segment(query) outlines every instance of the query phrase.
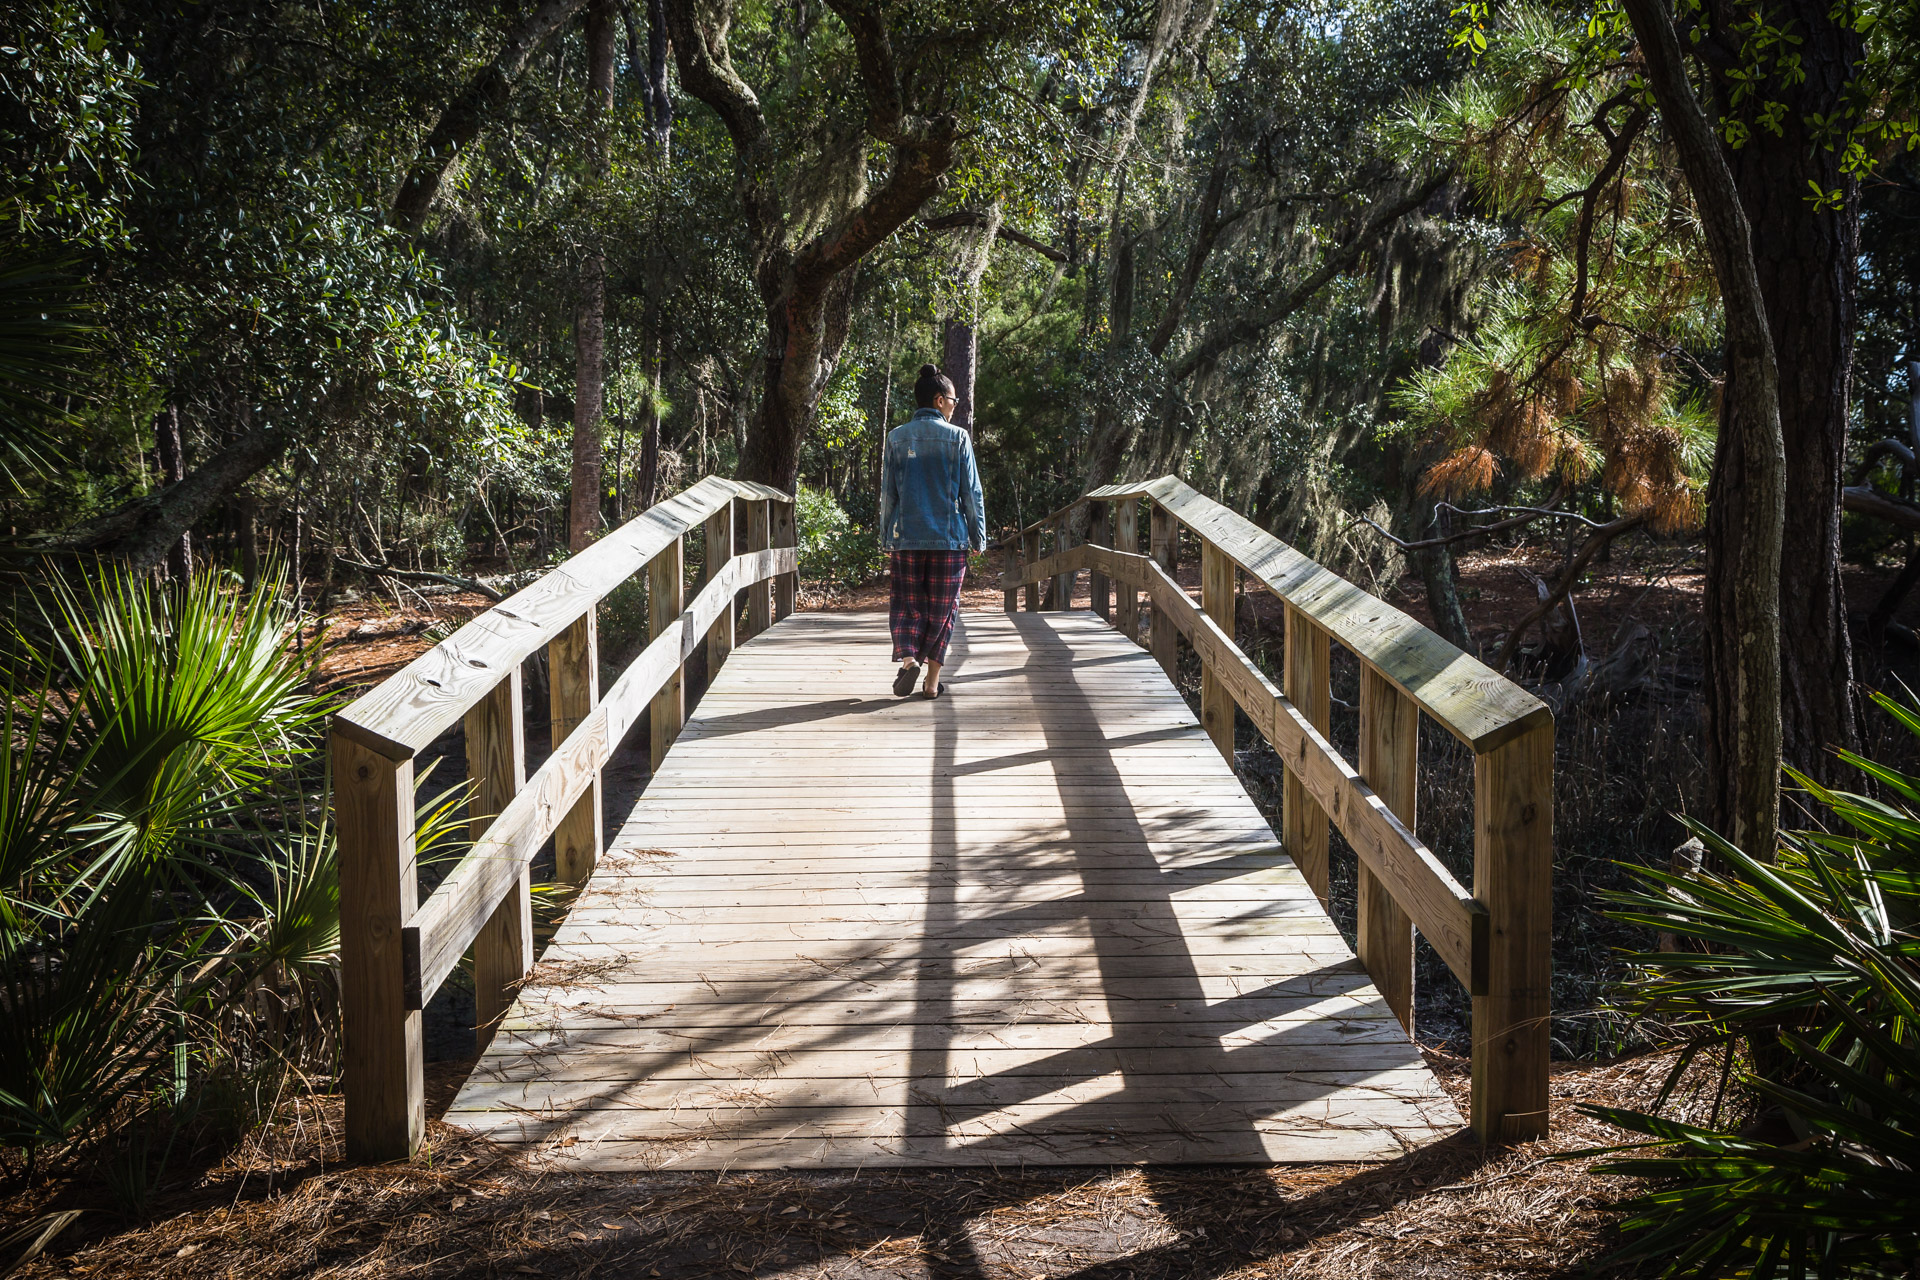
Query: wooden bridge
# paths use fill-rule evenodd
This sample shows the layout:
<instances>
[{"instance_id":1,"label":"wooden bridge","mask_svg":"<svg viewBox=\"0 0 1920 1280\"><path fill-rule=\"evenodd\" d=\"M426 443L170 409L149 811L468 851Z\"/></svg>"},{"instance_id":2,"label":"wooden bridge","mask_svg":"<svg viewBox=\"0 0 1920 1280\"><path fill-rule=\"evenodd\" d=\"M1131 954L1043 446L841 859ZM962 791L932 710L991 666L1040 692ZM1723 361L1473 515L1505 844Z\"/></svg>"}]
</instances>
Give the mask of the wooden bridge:
<instances>
[{"instance_id":1,"label":"wooden bridge","mask_svg":"<svg viewBox=\"0 0 1920 1280\"><path fill-rule=\"evenodd\" d=\"M1472 1127L1487 1141L1534 1137L1546 1131L1552 725L1545 706L1413 621L1174 479L1098 490L1004 543L1006 612L965 615L949 655L949 697L894 699L885 618L874 614L795 614L794 504L780 491L712 478L661 504L469 625L340 714L334 727L335 803L340 838L348 1143L359 1159L410 1156L423 1134L421 1007L470 952L482 1058L445 1119L584 1169L1341 1160L1384 1158L1457 1130L1461 1119L1409 1040L1416 926L1473 994ZM1414 834L1418 727L1425 714L1475 751L1475 888L1461 887ZM413 758L463 719L473 792L470 851L422 903L413 858ZM653 638L603 697L597 690L596 602L644 568ZM1240 574L1286 602L1284 695L1233 641L1234 596ZM599 771L643 717L654 775L613 840L600 836ZM1276 747L1288 770L1278 840L1232 770L1237 712ZM1360 761L1350 765L1328 742L1330 643L1360 659ZM559 879L580 889L536 967L528 868L551 837ZM1359 956L1325 914L1330 821L1359 857ZM520 667L545 648L556 749L526 778ZM683 665L703 645L712 676L690 721L684 715ZM1199 544L1202 590L1198 604L1173 578L1183 534ZM1200 659L1199 720L1171 682L1185 648ZM1079 573L1089 574L1093 611L1068 610ZM689 535L697 536L700 570L686 600ZM1141 505L1150 512L1148 555L1137 548Z\"/></svg>"}]
</instances>

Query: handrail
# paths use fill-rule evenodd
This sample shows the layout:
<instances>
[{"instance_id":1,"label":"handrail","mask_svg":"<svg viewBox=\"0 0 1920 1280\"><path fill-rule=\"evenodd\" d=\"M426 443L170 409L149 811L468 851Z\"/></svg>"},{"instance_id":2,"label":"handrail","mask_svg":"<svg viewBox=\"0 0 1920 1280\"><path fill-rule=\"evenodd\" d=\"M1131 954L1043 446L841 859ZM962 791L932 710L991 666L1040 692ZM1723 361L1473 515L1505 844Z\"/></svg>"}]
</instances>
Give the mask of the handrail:
<instances>
[{"instance_id":1,"label":"handrail","mask_svg":"<svg viewBox=\"0 0 1920 1280\"><path fill-rule=\"evenodd\" d=\"M684 720L682 666L704 641L714 671L734 646L738 592L747 591L746 631L753 635L792 611L797 580L795 509L791 496L766 486L710 477L642 514L468 624L336 715L331 739L341 887L343 1020L347 1143L355 1159L410 1157L425 1132L420 1011L471 946L474 954L477 1036L483 1050L533 961L529 864L551 835L562 879L579 885L591 872L600 847L599 772L643 712L651 714L652 758L656 767ZM473 793L469 805L472 846L427 900L419 904L414 850L413 761L418 752L463 718ZM649 579L650 644L599 697L596 604L643 568ZM544 646L548 654L554 749L531 778L525 777L521 666ZM707 551L698 594L683 608L684 538L704 524Z\"/></svg>"},{"instance_id":2,"label":"handrail","mask_svg":"<svg viewBox=\"0 0 1920 1280\"><path fill-rule=\"evenodd\" d=\"M1177 640L1186 640L1202 662L1202 721L1230 764L1233 758L1233 708L1241 708L1284 761L1283 842L1324 905L1328 894L1328 821L1340 830L1359 857L1359 955L1388 1004L1412 1032L1412 932L1418 928L1473 997L1473 1125L1487 1142L1538 1137L1546 1132L1550 947L1553 721L1546 705L1404 614L1327 570L1235 513L1172 477L1099 488L1005 540L1004 605L1012 612L1023 589L1030 609L1039 607L1040 584L1053 581L1051 608L1067 608L1078 571L1090 572L1094 607L1137 640L1138 591L1145 591L1153 614L1150 645L1171 678L1177 673ZM1418 722L1424 712L1475 751L1475 876L1470 894L1414 834ZM1240 650L1233 637L1235 571L1259 580L1284 602L1286 619L1285 693ZM1352 651L1362 664L1359 767L1340 756L1330 740L1329 641ZM1172 575L1182 526L1202 543L1202 599L1198 607ZM1138 554L1138 500L1150 504L1153 554ZM1067 522L1082 505L1088 509L1088 544L1068 545ZM1045 529L1056 532L1051 555L1039 555Z\"/></svg>"}]
</instances>

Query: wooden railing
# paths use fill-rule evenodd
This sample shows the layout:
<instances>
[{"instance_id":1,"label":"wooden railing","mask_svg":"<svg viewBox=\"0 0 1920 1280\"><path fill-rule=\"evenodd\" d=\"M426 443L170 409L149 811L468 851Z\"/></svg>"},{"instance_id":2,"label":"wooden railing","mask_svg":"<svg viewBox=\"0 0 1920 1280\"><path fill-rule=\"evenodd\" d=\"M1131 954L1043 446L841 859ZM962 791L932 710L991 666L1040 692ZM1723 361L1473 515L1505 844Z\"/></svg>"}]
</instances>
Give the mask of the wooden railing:
<instances>
[{"instance_id":1,"label":"wooden railing","mask_svg":"<svg viewBox=\"0 0 1920 1280\"><path fill-rule=\"evenodd\" d=\"M600 770L643 713L651 715L651 761L657 766L684 722L683 664L703 642L713 672L734 647L739 592L747 593L744 632L750 637L793 611L797 581L795 512L791 496L767 487L710 477L642 514L473 621L335 716L332 733L333 803L339 849L346 1134L351 1159L403 1158L416 1152L424 1130L421 1010L472 947L478 1045L484 1049L534 960L529 873L534 854L553 836L559 880L584 884L601 847ZM463 718L472 795L469 805L470 850L423 903L416 900L414 757ZM648 573L649 645L599 696L596 605L643 568ZM531 778L526 777L521 666L543 646L548 654L553 751ZM704 524L706 550L699 589L690 603L683 601L685 536Z\"/></svg>"},{"instance_id":2,"label":"wooden railing","mask_svg":"<svg viewBox=\"0 0 1920 1280\"><path fill-rule=\"evenodd\" d=\"M1423 934L1472 996L1472 1125L1484 1142L1537 1138L1547 1133L1554 727L1545 704L1400 611L1355 586L1172 476L1155 481L1098 488L1005 541L1004 608L1041 608L1040 585L1051 580L1049 608L1069 608L1077 571L1089 571L1093 608L1137 639L1141 590L1152 608L1151 649L1171 678L1177 675L1179 637L1196 651L1202 667L1201 720L1213 741L1232 764L1235 703L1284 760L1282 843L1324 905L1328 895L1330 818L1358 857L1357 953L1390 1008L1412 1032L1414 928ZM1475 756L1473 892L1463 888L1414 833L1420 715L1425 714L1468 746ZM1283 692L1239 648L1234 639L1236 577L1242 572L1285 602ZM1331 642L1351 652L1360 662L1358 763L1346 761L1329 742ZM1198 606L1172 576L1183 526L1201 543L1201 600ZM1149 554L1139 553L1138 510L1143 498L1151 509ZM1071 545L1075 514L1088 507L1086 545Z\"/></svg>"}]
</instances>

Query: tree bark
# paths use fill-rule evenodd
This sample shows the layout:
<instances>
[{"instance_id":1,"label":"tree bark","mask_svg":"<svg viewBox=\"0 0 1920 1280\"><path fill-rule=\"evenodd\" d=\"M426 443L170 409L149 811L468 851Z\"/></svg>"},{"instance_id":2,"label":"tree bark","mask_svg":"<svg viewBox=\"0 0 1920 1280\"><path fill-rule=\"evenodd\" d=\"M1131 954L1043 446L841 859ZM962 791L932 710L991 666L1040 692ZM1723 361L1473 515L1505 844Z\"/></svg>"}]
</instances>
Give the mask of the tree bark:
<instances>
[{"instance_id":1,"label":"tree bark","mask_svg":"<svg viewBox=\"0 0 1920 1280\"><path fill-rule=\"evenodd\" d=\"M186 476L184 446L177 408L170 406L159 413L154 423L158 466L162 477L170 486L179 484ZM190 523L171 542L165 555L169 576L180 581L188 580L193 572Z\"/></svg>"},{"instance_id":2,"label":"tree bark","mask_svg":"<svg viewBox=\"0 0 1920 1280\"><path fill-rule=\"evenodd\" d=\"M848 334L855 267L940 190L953 161L959 122L951 115L911 115L884 16L878 4L829 0L851 37L869 110L865 133L892 150L891 167L879 184L804 243L791 247L788 209L780 177L783 161L759 100L732 66L726 37L732 14L730 1L669 0L664 11L683 88L716 111L734 146L737 188L755 258L755 277L766 317L761 400L741 456L740 476L790 490L797 480L800 449Z\"/></svg>"},{"instance_id":3,"label":"tree bark","mask_svg":"<svg viewBox=\"0 0 1920 1280\"><path fill-rule=\"evenodd\" d=\"M588 0L545 0L511 33L496 57L473 78L443 111L419 151L396 196L391 219L394 225L410 233L419 231L447 175L463 152L478 136L487 119L504 105L531 56L584 6Z\"/></svg>"},{"instance_id":4,"label":"tree bark","mask_svg":"<svg viewBox=\"0 0 1920 1280\"><path fill-rule=\"evenodd\" d=\"M1725 313L1727 372L1707 516L1706 687L1708 813L1725 836L1757 857L1771 857L1777 840L1781 746L1780 583L1786 487L1786 458L1780 419L1777 363L1755 260L1752 233L1722 146L1688 79L1686 61L1665 0L1623 0L1642 51L1648 80L1696 201Z\"/></svg>"},{"instance_id":5,"label":"tree bark","mask_svg":"<svg viewBox=\"0 0 1920 1280\"><path fill-rule=\"evenodd\" d=\"M957 316L944 322L942 370L956 387L956 406L951 420L953 425L972 431L977 352L977 337L973 325Z\"/></svg>"},{"instance_id":6,"label":"tree bark","mask_svg":"<svg viewBox=\"0 0 1920 1280\"><path fill-rule=\"evenodd\" d=\"M227 501L254 475L281 456L291 439L283 430L270 428L248 431L175 484L127 503L107 514L48 538L28 543L30 549L59 554L94 554L123 561L139 572L155 568L180 546L182 539L210 510Z\"/></svg>"},{"instance_id":7,"label":"tree bark","mask_svg":"<svg viewBox=\"0 0 1920 1280\"><path fill-rule=\"evenodd\" d=\"M1860 53L1857 36L1832 20L1825 0L1781 0L1769 9L1769 19L1794 33L1804 81L1796 86L1770 85L1765 94L1787 102L1777 137L1756 124L1750 141L1725 151L1755 245L1764 246L1755 263L1778 367L1780 423L1785 452L1786 490L1780 578L1782 749L1784 761L1820 779L1833 780L1837 763L1831 749L1858 745L1851 655L1840 563L1840 512L1848 429L1858 247L1857 185L1839 170L1838 156L1810 132L1808 116L1839 114ZM1810 182L1843 193L1841 209L1817 210L1808 200ZM1751 14L1719 0L1715 26L1722 33ZM1722 77L1719 88L1724 103L1732 86Z\"/></svg>"},{"instance_id":8,"label":"tree bark","mask_svg":"<svg viewBox=\"0 0 1920 1280\"><path fill-rule=\"evenodd\" d=\"M576 383L572 429L568 544L572 552L584 550L597 536L601 522L604 409L605 336L605 260L595 227L588 227L590 245L581 265L575 330ZM615 33L613 0L591 0L586 17L587 70L587 127L594 179L602 185L609 180L609 120L613 105Z\"/></svg>"}]
</instances>

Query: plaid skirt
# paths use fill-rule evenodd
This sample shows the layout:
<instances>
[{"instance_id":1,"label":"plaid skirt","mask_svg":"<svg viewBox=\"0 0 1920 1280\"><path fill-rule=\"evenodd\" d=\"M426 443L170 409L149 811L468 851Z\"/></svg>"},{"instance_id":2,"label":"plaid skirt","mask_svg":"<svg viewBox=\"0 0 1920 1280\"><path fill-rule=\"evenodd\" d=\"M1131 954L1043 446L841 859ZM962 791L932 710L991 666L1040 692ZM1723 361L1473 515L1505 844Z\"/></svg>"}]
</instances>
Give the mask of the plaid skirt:
<instances>
[{"instance_id":1,"label":"plaid skirt","mask_svg":"<svg viewBox=\"0 0 1920 1280\"><path fill-rule=\"evenodd\" d=\"M895 662L910 659L943 663L958 609L967 560L966 550L903 550L890 553L890 624Z\"/></svg>"}]
</instances>

